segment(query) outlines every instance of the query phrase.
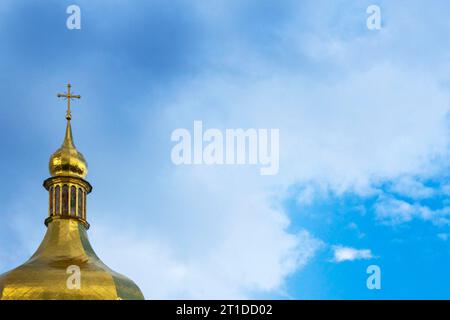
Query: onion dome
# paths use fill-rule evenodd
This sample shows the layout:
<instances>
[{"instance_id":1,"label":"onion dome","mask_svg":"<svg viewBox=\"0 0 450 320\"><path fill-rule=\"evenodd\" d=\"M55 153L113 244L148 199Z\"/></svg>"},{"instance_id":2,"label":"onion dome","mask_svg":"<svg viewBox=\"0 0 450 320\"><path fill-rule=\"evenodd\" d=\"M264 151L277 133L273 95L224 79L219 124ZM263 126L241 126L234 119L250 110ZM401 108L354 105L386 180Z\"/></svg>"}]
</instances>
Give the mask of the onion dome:
<instances>
[{"instance_id":1,"label":"onion dome","mask_svg":"<svg viewBox=\"0 0 450 320\"><path fill-rule=\"evenodd\" d=\"M49 165L49 171L51 176L65 176L76 177L84 179L87 175L88 170L88 166L86 161L82 153L77 150L74 144L73 140L71 127L70 120L67 120L67 124L65 136L63 143L59 149L54 152L50 158Z\"/></svg>"}]
</instances>

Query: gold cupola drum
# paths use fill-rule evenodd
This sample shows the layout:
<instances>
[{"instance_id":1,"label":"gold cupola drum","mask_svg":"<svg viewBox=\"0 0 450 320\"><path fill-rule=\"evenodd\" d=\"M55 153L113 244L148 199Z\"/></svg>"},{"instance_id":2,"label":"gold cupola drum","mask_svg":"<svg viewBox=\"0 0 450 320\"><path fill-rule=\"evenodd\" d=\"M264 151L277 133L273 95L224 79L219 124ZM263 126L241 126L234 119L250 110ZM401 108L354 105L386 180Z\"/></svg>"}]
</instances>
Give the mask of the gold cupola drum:
<instances>
[{"instance_id":1,"label":"gold cupola drum","mask_svg":"<svg viewBox=\"0 0 450 320\"><path fill-rule=\"evenodd\" d=\"M70 104L72 99L80 99L79 95L72 95L69 83L67 93L57 95L67 99L67 111L66 115L67 123L63 145L50 157L49 168L51 177L44 181L44 187L49 191L49 213L45 221L47 231L43 240L39 247L29 260L22 265L10 271L0 275L0 299L14 300L19 299L86 299L90 300L101 299L128 299L132 300L144 298L140 290L134 282L110 269L97 257L90 244L87 235L88 223L86 217L86 206L87 196L92 190L91 185L85 180L87 173L88 167L83 155L76 148L73 141L71 126L71 113Z\"/></svg>"}]
</instances>

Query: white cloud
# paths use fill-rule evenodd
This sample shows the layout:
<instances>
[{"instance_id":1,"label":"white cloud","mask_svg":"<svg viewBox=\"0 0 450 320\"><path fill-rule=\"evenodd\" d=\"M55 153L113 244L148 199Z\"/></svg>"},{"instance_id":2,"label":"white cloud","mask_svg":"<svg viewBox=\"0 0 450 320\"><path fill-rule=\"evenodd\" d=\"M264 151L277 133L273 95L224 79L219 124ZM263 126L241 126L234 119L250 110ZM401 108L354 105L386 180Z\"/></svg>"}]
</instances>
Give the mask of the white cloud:
<instances>
[{"instance_id":1,"label":"white cloud","mask_svg":"<svg viewBox=\"0 0 450 320\"><path fill-rule=\"evenodd\" d=\"M307 185L300 191L297 197L297 200L299 204L304 205L309 205L313 202L315 193L315 190L312 185Z\"/></svg>"},{"instance_id":2,"label":"white cloud","mask_svg":"<svg viewBox=\"0 0 450 320\"><path fill-rule=\"evenodd\" d=\"M138 191L141 200L134 202L126 187L122 189L127 193L125 207L120 195L97 195L101 190L97 187L96 202L90 205L93 247L112 268L132 277L141 286L147 298L250 298L261 293L285 296L284 287L287 276L297 272L314 257L322 242L307 231L293 232L289 230L290 220L276 200L277 192L272 192L268 187L267 179L251 168L203 166L174 166L170 161L170 154L158 149L166 148L170 137L152 127L148 135L160 135L164 143L146 146L150 152L147 157L133 158L134 168L149 168L140 172L138 181L133 181L133 189ZM118 172L114 179L125 182L130 180L130 169L125 172ZM105 197L105 203L99 204L98 197ZM128 223L126 217L134 217ZM102 212L109 213L98 216ZM109 172L108 168L101 169Z\"/></svg>"},{"instance_id":3,"label":"white cloud","mask_svg":"<svg viewBox=\"0 0 450 320\"><path fill-rule=\"evenodd\" d=\"M332 248L334 253L333 262L337 262L337 263L346 261L363 260L373 259L374 257L370 249L356 249L351 247L339 246L333 246Z\"/></svg>"},{"instance_id":4,"label":"white cloud","mask_svg":"<svg viewBox=\"0 0 450 320\"><path fill-rule=\"evenodd\" d=\"M403 195L410 197L414 199L419 199L428 198L434 195L435 191L433 188L428 187L424 186L421 182L409 176L405 176L395 180L390 190L398 194Z\"/></svg>"},{"instance_id":5,"label":"white cloud","mask_svg":"<svg viewBox=\"0 0 450 320\"><path fill-rule=\"evenodd\" d=\"M434 210L418 203L411 203L388 196L381 196L379 201L376 202L374 206L376 215L379 220L388 224L399 224L411 221L414 218L418 218L426 221L430 221L438 225L446 224L450 224L450 208L446 207Z\"/></svg>"},{"instance_id":6,"label":"white cloud","mask_svg":"<svg viewBox=\"0 0 450 320\"><path fill-rule=\"evenodd\" d=\"M187 247L176 243L183 241L183 235L173 241L164 241L157 235L152 236L151 232L138 236L125 230L98 228L92 236L95 249L109 266L127 275L137 282L144 292L147 299L178 299L183 298L206 299L222 299L229 298L237 299L250 298L256 293L263 292L285 296L283 289L285 277L300 269L307 264L323 243L305 231L294 234L287 234L280 225L284 223L277 212L257 211L258 219L238 216L245 215L245 211L236 211L230 223L210 226L214 231L210 234L204 234L200 243L191 242ZM203 230L191 230L192 237L198 236ZM193 214L189 209L184 214ZM111 233L118 236L110 237Z\"/></svg>"},{"instance_id":7,"label":"white cloud","mask_svg":"<svg viewBox=\"0 0 450 320\"><path fill-rule=\"evenodd\" d=\"M448 98L435 78L426 74L404 69L388 62L378 63L322 80L309 77L300 72L287 72L272 62L254 60L247 66L237 62L248 60L246 53L238 57L234 51L236 61L220 57L216 60L240 67L238 74L205 72L180 84L156 112L152 110L142 131L141 143L156 142L158 146L146 155L138 154L143 163L133 160L142 180L158 182L157 190L147 185L141 187L155 207L142 209L158 219L147 218L146 225L156 231L154 240L143 240L143 243L173 238L169 243L163 242L167 256L163 255L162 270L148 267L148 273L134 272L149 297L248 297L253 292L276 292L282 289L286 276L295 272L313 255L320 241L313 238L301 243L302 235L288 233L289 217L274 206L273 198L274 189L277 197L292 184L301 183L324 186L338 195L350 191L365 195L376 192L374 186L381 181L394 180L405 175L428 174L436 157L446 155ZM222 167L173 167L170 163L170 131L179 128L191 128L194 120L202 120L205 127L225 128L280 128L280 174L264 180L256 174L254 168ZM371 251L337 246L335 253L336 261L373 258ZM407 205L399 205L393 220L406 221L414 216ZM309 189L298 200L310 204L317 193ZM155 287L158 279L178 279L168 286ZM139 255L145 246L132 255L147 261L152 255ZM148 105L153 97L149 97L141 103ZM155 155L160 155L159 163L153 163ZM133 271L128 263L122 270ZM141 168L148 168L149 172L142 172ZM147 265L137 262L132 265Z\"/></svg>"},{"instance_id":8,"label":"white cloud","mask_svg":"<svg viewBox=\"0 0 450 320\"><path fill-rule=\"evenodd\" d=\"M181 270L192 291L161 291L155 296L210 297L247 296L249 291L277 291L282 287L283 279L301 266L296 257L310 251L310 246L298 244L298 236L285 231L290 219L284 213L273 207L273 189L279 198L280 192L293 183L301 182L328 187L338 194L352 190L360 194L375 192L373 184L386 179L394 179L405 174L428 171L432 155L445 153L447 129L443 121L448 107L446 97L432 80L422 78L391 65L382 64L373 66L357 74L353 74L333 82L313 84L302 76L282 73L256 78L249 74L236 77L205 74L183 84L160 114L150 113L148 126L159 128L164 123L164 130L144 128L142 141L159 141L160 149L152 151L137 168L167 167L167 171L150 171L141 178L145 181L167 181L158 186L158 190L144 186L155 205L148 212L158 212L158 221L146 221L147 226L152 225L178 241L169 245L173 267L166 270ZM281 142L281 159L280 174L269 179L260 178L252 167L174 167L169 163L170 131L179 128L191 128L194 120L202 120L205 127L226 128L280 128ZM338 252L338 259L371 258L371 251L355 251L345 248ZM306 192L299 200L311 203L316 192L305 188ZM151 287L154 278L149 276L141 281L151 295L155 294ZM404 221L412 218L405 204L406 213L399 210L395 219ZM154 154L167 155L159 164L149 163ZM186 260L177 257L179 250L185 250ZM188 263L197 258L199 265ZM199 267L204 278L196 272ZM221 252L215 256L211 251Z\"/></svg>"},{"instance_id":9,"label":"white cloud","mask_svg":"<svg viewBox=\"0 0 450 320\"><path fill-rule=\"evenodd\" d=\"M420 216L424 209L420 206L411 205L407 202L393 198L389 197L380 201L375 204L375 212L377 216L380 220L387 221L394 224L406 222L412 220L413 216Z\"/></svg>"},{"instance_id":10,"label":"white cloud","mask_svg":"<svg viewBox=\"0 0 450 320\"><path fill-rule=\"evenodd\" d=\"M409 173L424 174L429 172L436 156L444 156L447 151L447 125L445 118L448 111L447 96L439 87L438 83L425 75L418 76L413 72L402 70L392 65L373 65L366 70L325 83L314 83L300 75L284 74L271 74L264 77L201 77L184 86L178 97L169 108L169 112L178 119L176 127L190 127L194 116L201 117L206 126L231 128L235 127L280 128L281 149L280 175L277 182L288 184L300 181L310 181L328 184L338 193L354 189L360 193L369 192L373 182L395 179ZM211 108L218 109L217 113L208 112Z\"/></svg>"},{"instance_id":11,"label":"white cloud","mask_svg":"<svg viewBox=\"0 0 450 320\"><path fill-rule=\"evenodd\" d=\"M153 237L141 239L142 246L129 254L128 259L136 263L124 263L122 269L136 276L149 297L243 297L254 291L280 291L286 277L308 262L322 242L305 231L299 234L288 233L289 218L277 205L276 200L294 183L306 186L298 198L299 203L311 204L324 189L340 194L350 191L363 195L379 192L376 187L380 181L392 181L405 176L420 176L434 170L435 159L447 156L449 96L434 73L414 68L412 63L401 64L390 57L388 48L396 41L394 33L387 29L375 37L362 35L355 38L322 37L320 28L333 26L336 7L323 6L327 14L311 21L314 26L309 36L300 31L305 20L294 14L289 23L276 26L281 42L275 51L285 53L297 62L287 68L279 56L266 55L227 31L231 25L237 28L239 5L222 1L214 5L215 11L198 9L207 29L211 21L218 22L214 33L225 46L208 51L210 68L167 89L167 98L149 112L138 144L149 146L146 153L141 152L133 158L136 173L126 172L152 184L138 186L152 205L141 209L145 220L144 225ZM280 174L266 179L256 176L254 168L174 167L169 163L171 130L178 128L191 128L194 120L202 120L205 127L225 128L280 128ZM409 205L393 202L395 214L389 216L387 207L377 205L382 218L406 221L417 216ZM336 246L335 260L372 259L371 250ZM398 190L425 197L428 191L411 182L404 181L396 186ZM99 238L95 239L103 251L107 250L108 261L118 265L123 263L114 259L114 252ZM150 95L141 101L143 110L155 100ZM132 271L140 266L149 272ZM161 268L152 261L161 258ZM137 242L126 236L124 243ZM161 278L171 285L161 285ZM428 217L424 210L419 217Z\"/></svg>"}]
</instances>

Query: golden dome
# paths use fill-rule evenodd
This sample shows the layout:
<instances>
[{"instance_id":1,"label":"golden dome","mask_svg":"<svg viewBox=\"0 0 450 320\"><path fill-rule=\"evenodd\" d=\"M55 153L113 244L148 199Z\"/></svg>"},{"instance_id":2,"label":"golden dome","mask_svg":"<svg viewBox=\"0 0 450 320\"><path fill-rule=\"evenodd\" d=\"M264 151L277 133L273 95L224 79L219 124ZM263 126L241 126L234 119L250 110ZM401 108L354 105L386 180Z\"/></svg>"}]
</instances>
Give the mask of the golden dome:
<instances>
[{"instance_id":1,"label":"golden dome","mask_svg":"<svg viewBox=\"0 0 450 320\"><path fill-rule=\"evenodd\" d=\"M130 279L110 269L106 264L101 261L92 248L87 236L87 230L89 226L86 216L86 208L87 196L92 190L91 185L84 179L87 174L87 164L83 156L74 146L71 128L70 99L81 97L70 93L70 85L68 85L68 92L57 96L67 98L68 102L66 133L63 144L50 158L49 169L52 176L44 181L44 187L49 191L49 205L48 216L45 220L47 232L40 246L28 261L16 268L6 273L0 275L0 300L30 299L34 300L43 299L103 299L114 300L119 299L130 300L145 299L138 286Z\"/></svg>"},{"instance_id":2,"label":"golden dome","mask_svg":"<svg viewBox=\"0 0 450 320\"><path fill-rule=\"evenodd\" d=\"M73 142L70 120L68 118L65 136L62 146L50 157L49 166L49 171L52 177L59 176L65 176L76 177L84 179L87 175L88 169L87 163L84 157L76 148Z\"/></svg>"},{"instance_id":3,"label":"golden dome","mask_svg":"<svg viewBox=\"0 0 450 320\"><path fill-rule=\"evenodd\" d=\"M40 246L31 258L24 264L0 276L0 300L94 300L98 299L105 300L140 300L144 298L138 286L131 280L107 267L98 257L93 250L88 240L85 227L75 220L67 219L56 219L48 225L47 232ZM78 270L79 286L75 288L71 281L75 274L73 270Z\"/></svg>"}]
</instances>

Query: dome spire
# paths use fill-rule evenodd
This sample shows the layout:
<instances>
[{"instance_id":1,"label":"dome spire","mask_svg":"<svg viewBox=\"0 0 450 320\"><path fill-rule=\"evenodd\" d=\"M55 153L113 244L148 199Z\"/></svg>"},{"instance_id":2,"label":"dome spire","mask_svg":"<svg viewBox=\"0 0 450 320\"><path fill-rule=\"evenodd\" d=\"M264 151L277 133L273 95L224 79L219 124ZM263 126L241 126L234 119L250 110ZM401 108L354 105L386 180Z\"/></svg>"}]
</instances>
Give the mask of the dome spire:
<instances>
[{"instance_id":1,"label":"dome spire","mask_svg":"<svg viewBox=\"0 0 450 320\"><path fill-rule=\"evenodd\" d=\"M49 169L51 176L67 176L78 177L84 179L87 174L87 163L83 156L76 148L73 141L71 122L72 117L71 112L71 99L80 99L81 95L74 95L71 91L71 86L69 82L67 85L67 92L57 94L57 97L67 99L67 105L66 118L67 120L65 136L62 146L51 156L49 164Z\"/></svg>"},{"instance_id":2,"label":"dome spire","mask_svg":"<svg viewBox=\"0 0 450 320\"><path fill-rule=\"evenodd\" d=\"M73 140L71 125L70 120L67 120L65 136L64 138L63 145L64 146L72 148L76 148L75 147Z\"/></svg>"}]
</instances>

